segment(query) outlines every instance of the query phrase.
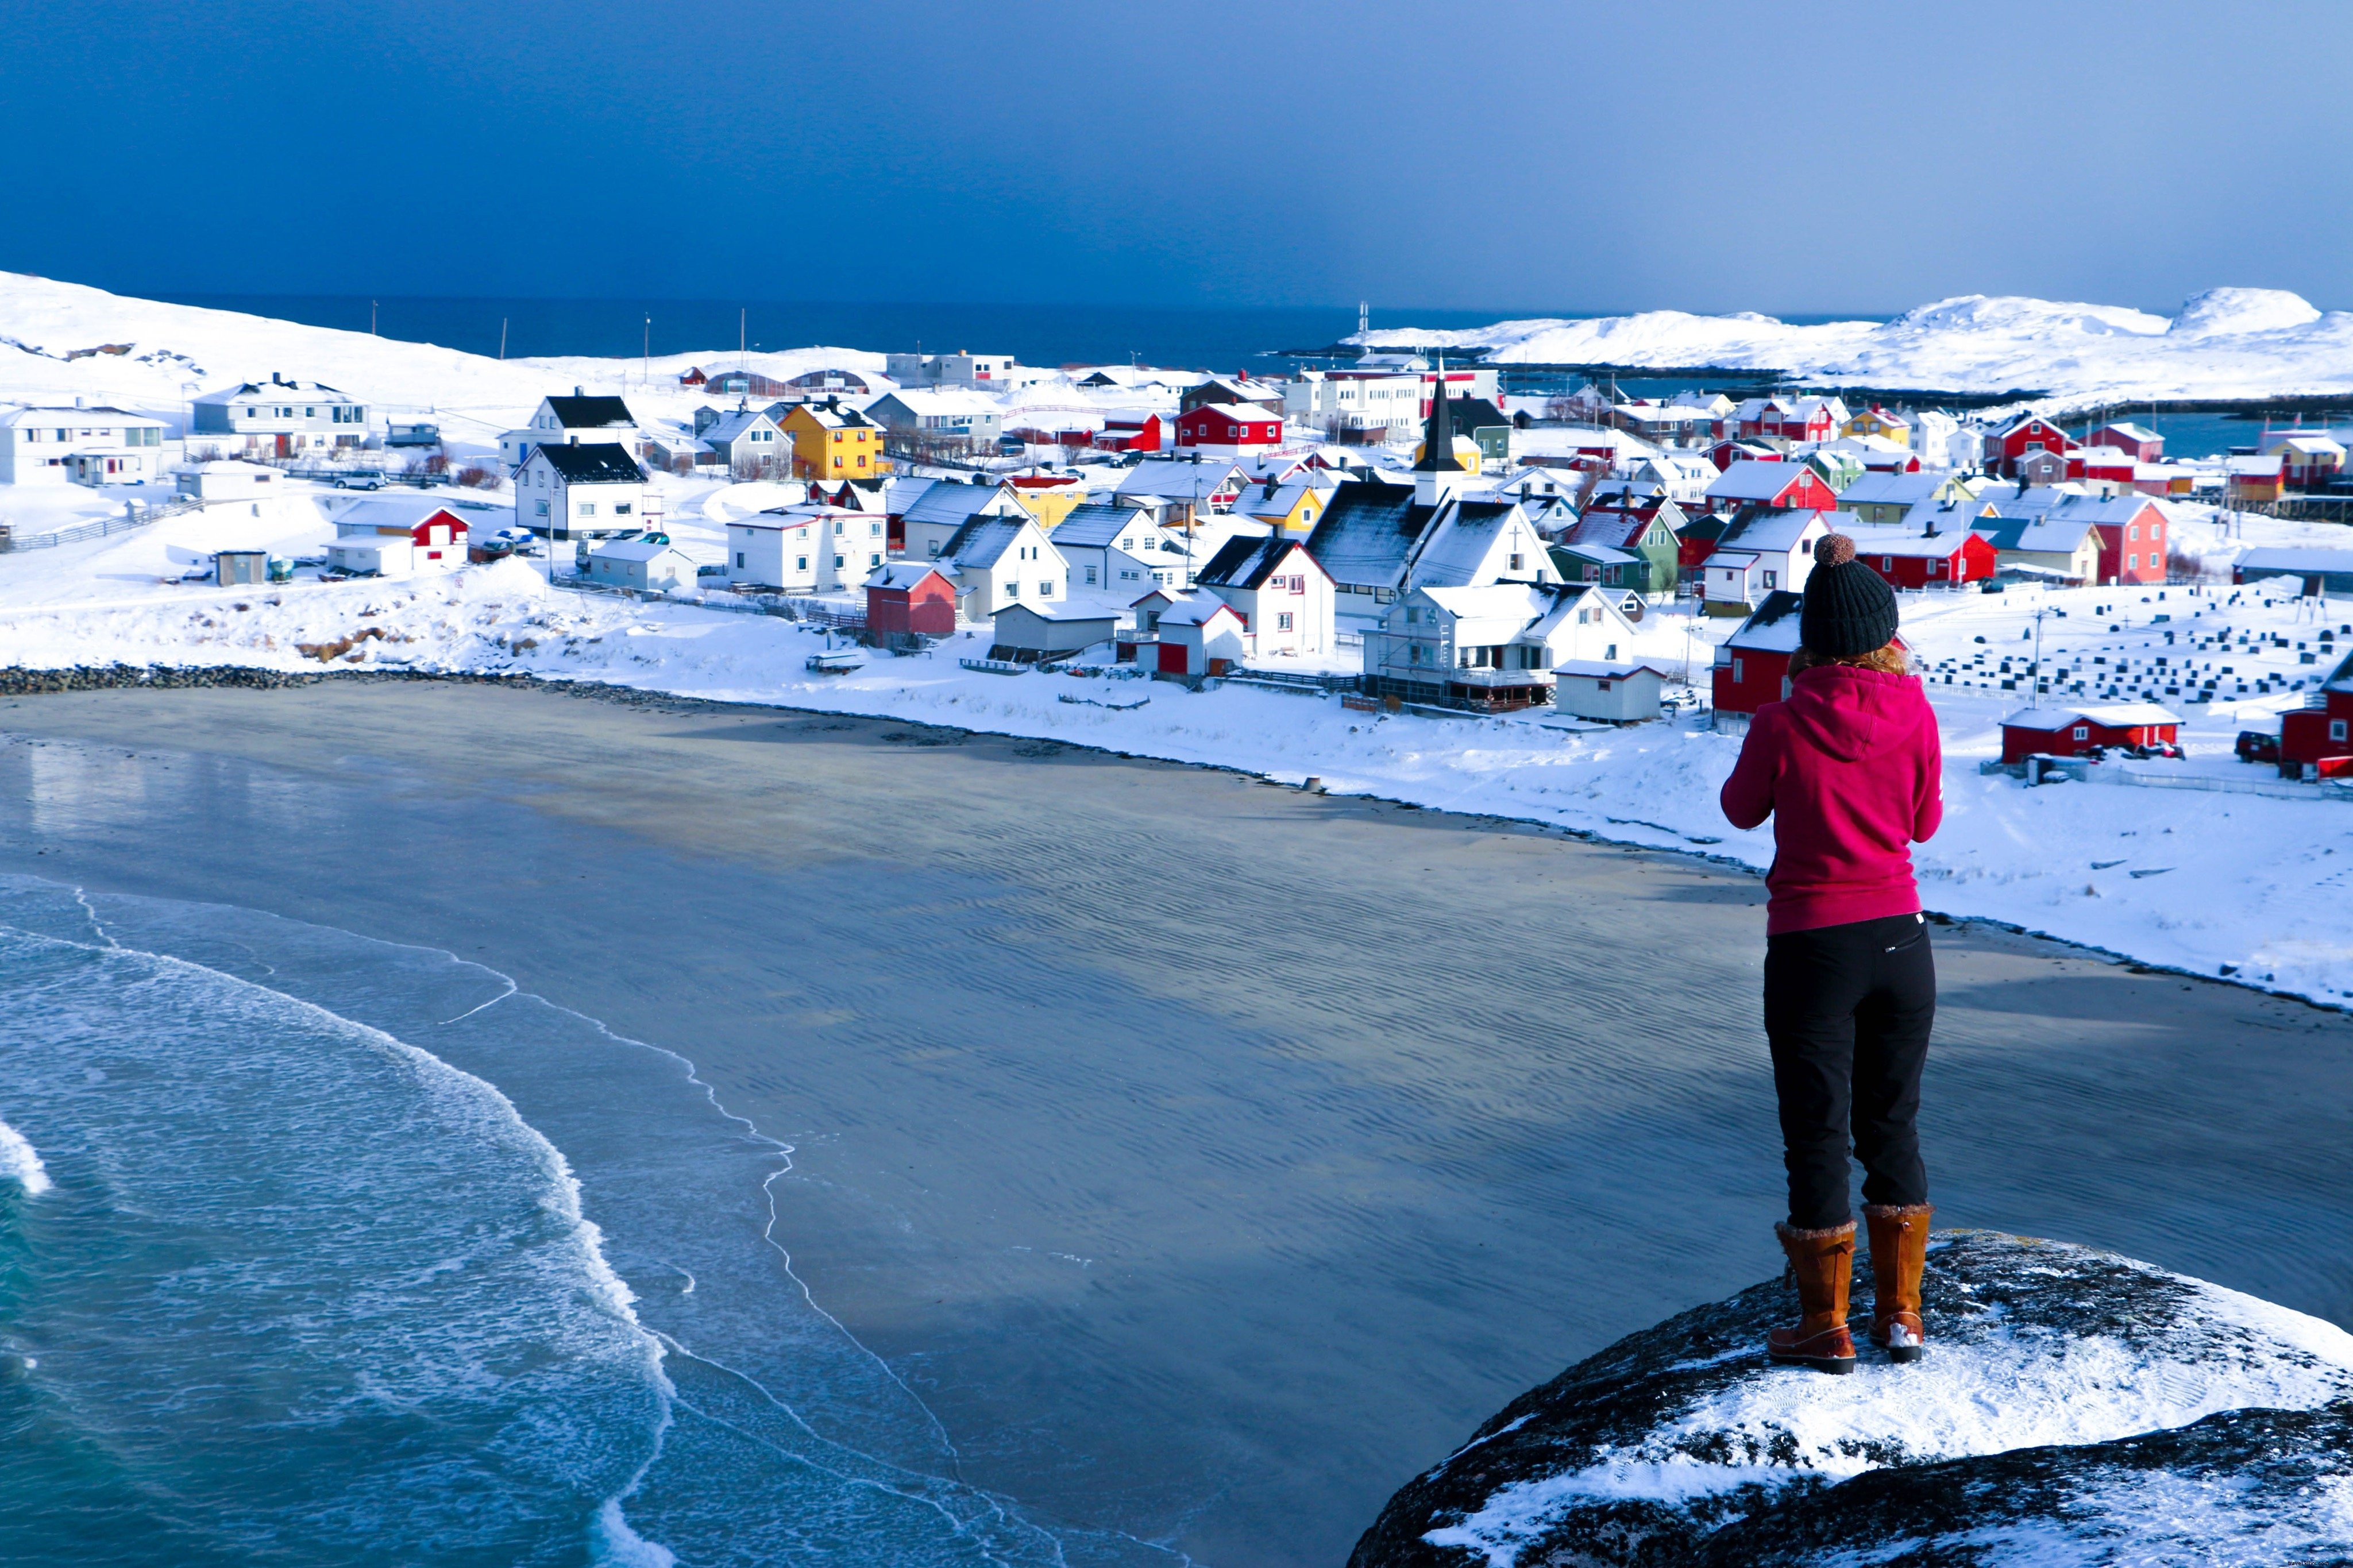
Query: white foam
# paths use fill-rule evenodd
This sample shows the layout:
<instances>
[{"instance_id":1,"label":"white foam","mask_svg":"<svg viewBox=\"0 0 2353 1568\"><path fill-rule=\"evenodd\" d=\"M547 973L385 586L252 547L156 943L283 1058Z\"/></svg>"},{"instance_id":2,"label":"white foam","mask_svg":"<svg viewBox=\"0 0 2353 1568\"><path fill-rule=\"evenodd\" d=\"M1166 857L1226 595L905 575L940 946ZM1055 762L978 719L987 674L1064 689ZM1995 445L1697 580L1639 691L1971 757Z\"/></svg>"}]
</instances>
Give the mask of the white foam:
<instances>
[{"instance_id":1,"label":"white foam","mask_svg":"<svg viewBox=\"0 0 2353 1568\"><path fill-rule=\"evenodd\" d=\"M27 1195L37 1195L48 1190L52 1184L39 1154L22 1135L5 1121L0 1121L0 1179L15 1179Z\"/></svg>"}]
</instances>

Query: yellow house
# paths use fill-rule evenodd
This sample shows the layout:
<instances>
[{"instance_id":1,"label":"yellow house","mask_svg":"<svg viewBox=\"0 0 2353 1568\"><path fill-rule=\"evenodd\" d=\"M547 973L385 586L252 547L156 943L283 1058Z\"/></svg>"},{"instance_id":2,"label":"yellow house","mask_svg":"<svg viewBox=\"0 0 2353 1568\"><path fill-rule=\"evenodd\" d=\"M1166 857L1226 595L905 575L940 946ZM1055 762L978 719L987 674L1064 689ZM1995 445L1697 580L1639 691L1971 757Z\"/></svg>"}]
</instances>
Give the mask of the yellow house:
<instances>
[{"instance_id":1,"label":"yellow house","mask_svg":"<svg viewBox=\"0 0 2353 1568\"><path fill-rule=\"evenodd\" d=\"M823 402L795 405L779 423L793 445L792 476L798 479L832 481L874 478L888 470L882 453L882 429L861 414L829 397Z\"/></svg>"},{"instance_id":2,"label":"yellow house","mask_svg":"<svg viewBox=\"0 0 2353 1568\"><path fill-rule=\"evenodd\" d=\"M1088 500L1084 486L1078 482L1041 486L1024 485L1017 480L1012 489L1013 497L1038 522L1040 528L1050 532L1069 516L1070 512Z\"/></svg>"},{"instance_id":3,"label":"yellow house","mask_svg":"<svg viewBox=\"0 0 2353 1568\"><path fill-rule=\"evenodd\" d=\"M1283 484L1270 480L1245 487L1233 510L1280 531L1303 534L1312 531L1328 500L1331 487L1297 480Z\"/></svg>"},{"instance_id":4,"label":"yellow house","mask_svg":"<svg viewBox=\"0 0 2353 1568\"><path fill-rule=\"evenodd\" d=\"M1874 405L1852 416L1842 426L1842 434L1852 437L1878 437L1908 449L1912 433L1909 422L1883 408Z\"/></svg>"}]
</instances>

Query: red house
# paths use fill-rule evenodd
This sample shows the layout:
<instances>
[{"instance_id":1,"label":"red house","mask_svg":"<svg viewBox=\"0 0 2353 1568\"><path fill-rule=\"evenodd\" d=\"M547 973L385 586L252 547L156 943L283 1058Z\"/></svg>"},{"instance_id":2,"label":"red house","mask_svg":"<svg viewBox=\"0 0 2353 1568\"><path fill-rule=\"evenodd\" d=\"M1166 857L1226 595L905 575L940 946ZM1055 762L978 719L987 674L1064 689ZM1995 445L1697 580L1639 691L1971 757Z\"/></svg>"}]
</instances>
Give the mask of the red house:
<instances>
[{"instance_id":1,"label":"red house","mask_svg":"<svg viewBox=\"0 0 2353 1568\"><path fill-rule=\"evenodd\" d=\"M2025 415L1989 438L1985 455L1987 469L2004 478L2017 478L2017 463L2030 450L2045 451L2063 457L2073 454L2078 447L2061 427L2038 415Z\"/></svg>"},{"instance_id":2,"label":"red house","mask_svg":"<svg viewBox=\"0 0 2353 1568\"><path fill-rule=\"evenodd\" d=\"M867 627L871 634L918 634L934 637L948 637L955 631L957 591L955 584L935 565L926 562L893 561L875 571L865 582Z\"/></svg>"},{"instance_id":3,"label":"red house","mask_svg":"<svg viewBox=\"0 0 2353 1568\"><path fill-rule=\"evenodd\" d=\"M1805 465L1782 462L1737 462L1709 485L1704 494L1710 505L1732 510L1757 505L1773 510L1808 510L1828 511L1837 510L1837 495L1819 473Z\"/></svg>"},{"instance_id":4,"label":"red house","mask_svg":"<svg viewBox=\"0 0 2353 1568\"><path fill-rule=\"evenodd\" d=\"M2110 499L2068 497L2048 513L2048 520L2090 523L2099 535L2098 582L2103 584L2160 585L2167 581L2168 531L2165 511L2150 499L2137 492Z\"/></svg>"},{"instance_id":5,"label":"red house","mask_svg":"<svg viewBox=\"0 0 2353 1568\"><path fill-rule=\"evenodd\" d=\"M1712 675L1713 703L1716 711L1752 714L1764 704L1781 700L1789 659L1799 645L1800 594L1780 589L1767 594L1753 613L1717 650Z\"/></svg>"},{"instance_id":6,"label":"red house","mask_svg":"<svg viewBox=\"0 0 2353 1568\"><path fill-rule=\"evenodd\" d=\"M1177 447L1181 450L1201 450L1229 458L1269 450L1281 444L1282 419L1260 406L1231 404L1207 404L1180 413L1176 418Z\"/></svg>"},{"instance_id":7,"label":"red house","mask_svg":"<svg viewBox=\"0 0 2353 1568\"><path fill-rule=\"evenodd\" d=\"M1844 416L1842 405L1831 399L1818 397L1796 399L1767 397L1746 400L1735 412L1734 424L1736 434L1742 438L1780 439L1792 443L1827 441L1834 437Z\"/></svg>"},{"instance_id":8,"label":"red house","mask_svg":"<svg viewBox=\"0 0 2353 1568\"><path fill-rule=\"evenodd\" d=\"M1782 454L1775 449L1754 443L1732 439L1717 440L1706 449L1705 455L1720 472L1727 470L1737 462L1746 460L1772 462L1783 460Z\"/></svg>"},{"instance_id":9,"label":"red house","mask_svg":"<svg viewBox=\"0 0 2353 1568\"><path fill-rule=\"evenodd\" d=\"M1093 444L1099 450L1153 452L1163 450L1167 437L1161 417L1158 414L1113 413L1106 416L1103 426L1095 435Z\"/></svg>"},{"instance_id":10,"label":"red house","mask_svg":"<svg viewBox=\"0 0 2353 1568\"><path fill-rule=\"evenodd\" d=\"M1998 568L1998 551L1985 539L1969 529L1930 536L1877 537L1877 530L1854 530L1858 558L1896 588L1915 590L1959 585L1992 578Z\"/></svg>"},{"instance_id":11,"label":"red house","mask_svg":"<svg viewBox=\"0 0 2353 1568\"><path fill-rule=\"evenodd\" d=\"M2336 776L2353 772L2353 655L2338 664L2319 692L2306 698L2306 708L2283 715L2279 767L2284 777L2301 777L2307 764L2320 776Z\"/></svg>"},{"instance_id":12,"label":"red house","mask_svg":"<svg viewBox=\"0 0 2353 1568\"><path fill-rule=\"evenodd\" d=\"M2002 721L2002 761L2007 763L2020 763L2035 754L2071 756L2084 755L2099 748L2119 748L2178 742L2179 718L2163 707L2148 703L2132 703L2081 708L2029 709L2011 715Z\"/></svg>"},{"instance_id":13,"label":"red house","mask_svg":"<svg viewBox=\"0 0 2353 1568\"><path fill-rule=\"evenodd\" d=\"M2104 426L2088 437L2087 445L2112 448L2126 453L2137 462L2157 463L2163 460L2164 440L2156 432L2130 422L2115 422Z\"/></svg>"},{"instance_id":14,"label":"red house","mask_svg":"<svg viewBox=\"0 0 2353 1568\"><path fill-rule=\"evenodd\" d=\"M2067 455L2067 479L2095 482L2114 482L2128 488L2134 483L2137 460L2112 447L2080 447Z\"/></svg>"}]
</instances>

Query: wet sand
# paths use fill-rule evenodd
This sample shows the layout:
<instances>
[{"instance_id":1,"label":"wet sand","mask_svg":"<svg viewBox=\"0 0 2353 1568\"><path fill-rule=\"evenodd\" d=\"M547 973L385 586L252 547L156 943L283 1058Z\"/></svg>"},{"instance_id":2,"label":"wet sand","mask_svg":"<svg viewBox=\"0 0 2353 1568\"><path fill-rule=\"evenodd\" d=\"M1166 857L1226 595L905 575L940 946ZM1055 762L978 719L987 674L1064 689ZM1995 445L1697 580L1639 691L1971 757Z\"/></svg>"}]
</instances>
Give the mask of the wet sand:
<instances>
[{"instance_id":1,"label":"wet sand","mask_svg":"<svg viewBox=\"0 0 2353 1568\"><path fill-rule=\"evenodd\" d=\"M899 723L424 682L43 696L0 702L0 868L120 891L237 904L472 958L566 1005L694 1058L727 1105L798 1148L780 1213L815 1298L924 1394L976 1481L1052 1520L1161 1539L1218 1566L1336 1563L1391 1489L1514 1394L1622 1333L1772 1272L1780 1181L1764 1051L1756 1026L1763 888L1745 872L1504 823L1282 790L1225 773ZM1940 1219L2102 1244L2353 1325L2353 1021L2299 1004L2132 967L1983 927L1936 930L1944 999L1923 1122Z\"/></svg>"}]
</instances>

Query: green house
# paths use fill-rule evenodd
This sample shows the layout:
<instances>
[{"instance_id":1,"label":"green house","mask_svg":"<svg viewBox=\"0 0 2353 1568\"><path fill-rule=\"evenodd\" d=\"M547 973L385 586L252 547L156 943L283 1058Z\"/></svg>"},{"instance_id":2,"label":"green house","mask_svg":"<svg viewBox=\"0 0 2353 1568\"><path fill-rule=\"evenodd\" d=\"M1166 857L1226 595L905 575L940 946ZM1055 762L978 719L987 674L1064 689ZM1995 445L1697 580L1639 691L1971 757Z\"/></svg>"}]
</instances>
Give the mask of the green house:
<instances>
[{"instance_id":1,"label":"green house","mask_svg":"<svg viewBox=\"0 0 2353 1568\"><path fill-rule=\"evenodd\" d=\"M1679 530L1685 518L1674 502L1662 500L1648 520L1631 512L1592 507L1551 554L1567 582L1594 582L1646 595L1672 594L1679 579Z\"/></svg>"}]
</instances>

